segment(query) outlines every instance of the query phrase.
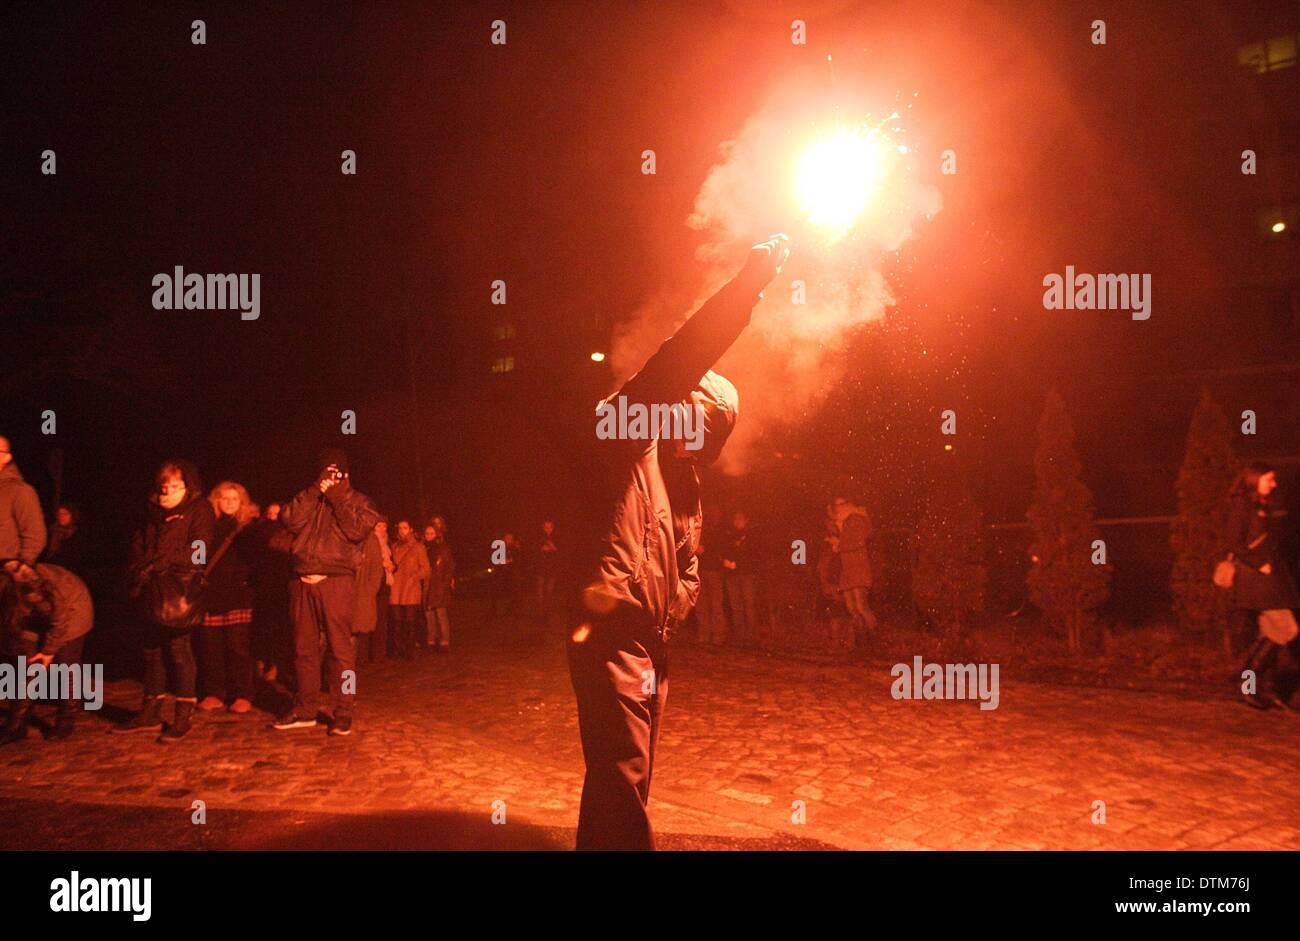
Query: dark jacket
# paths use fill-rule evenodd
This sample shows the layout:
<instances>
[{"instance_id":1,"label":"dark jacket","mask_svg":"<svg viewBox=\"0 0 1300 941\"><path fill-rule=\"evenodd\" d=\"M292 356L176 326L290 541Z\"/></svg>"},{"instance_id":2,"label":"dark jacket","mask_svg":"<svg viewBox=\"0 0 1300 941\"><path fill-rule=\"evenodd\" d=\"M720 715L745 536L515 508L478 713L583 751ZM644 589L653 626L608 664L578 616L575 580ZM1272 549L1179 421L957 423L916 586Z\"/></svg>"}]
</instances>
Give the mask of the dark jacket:
<instances>
[{"instance_id":1,"label":"dark jacket","mask_svg":"<svg viewBox=\"0 0 1300 941\"><path fill-rule=\"evenodd\" d=\"M454 558L448 545L445 540L440 539L426 545L431 568L426 586L424 601L425 609L445 608L450 604L455 568Z\"/></svg>"},{"instance_id":2,"label":"dark jacket","mask_svg":"<svg viewBox=\"0 0 1300 941\"><path fill-rule=\"evenodd\" d=\"M680 328L618 392L601 403L617 404L617 395L647 406L685 402L709 406L703 446L690 462L673 457L673 441L660 446L657 440L601 440L582 482L602 520L594 558L585 569L581 601L590 613L610 613L620 608L642 626L662 636L671 621L681 621L689 614L699 594L697 551L700 543L701 513L697 465L715 461L737 417L738 401L734 386L710 370L747 325L762 290L743 274L723 287Z\"/></svg>"},{"instance_id":3,"label":"dark jacket","mask_svg":"<svg viewBox=\"0 0 1300 941\"><path fill-rule=\"evenodd\" d=\"M223 515L214 524L213 543L209 550L209 570L207 574L205 599L207 611L213 614L252 608L254 599L251 577L253 560L256 556L255 528L251 523L235 536L230 546L214 567L210 564L217 550L236 529L237 524L234 517Z\"/></svg>"},{"instance_id":4,"label":"dark jacket","mask_svg":"<svg viewBox=\"0 0 1300 941\"><path fill-rule=\"evenodd\" d=\"M378 592L384 581L383 551L376 533L372 530L363 543L360 563L357 570L356 593L353 617L353 633L373 633L376 629L378 621Z\"/></svg>"},{"instance_id":5,"label":"dark jacket","mask_svg":"<svg viewBox=\"0 0 1300 941\"><path fill-rule=\"evenodd\" d=\"M83 571L87 563L87 551L86 538L80 526L60 526L56 524L49 529L50 537L44 560L76 572Z\"/></svg>"},{"instance_id":6,"label":"dark jacket","mask_svg":"<svg viewBox=\"0 0 1300 941\"><path fill-rule=\"evenodd\" d=\"M1251 495L1239 493L1234 497L1227 528L1229 549L1237 563L1233 585L1233 608L1261 611L1296 607L1297 602L1296 587L1279 548L1284 512L1267 502L1256 501ZM1258 570L1266 564L1271 565L1273 571L1267 575Z\"/></svg>"},{"instance_id":7,"label":"dark jacket","mask_svg":"<svg viewBox=\"0 0 1300 941\"><path fill-rule=\"evenodd\" d=\"M871 529L870 519L862 508L854 508L853 512L848 515L841 527L838 552L840 561L839 587L841 591L858 588L870 588L872 584L872 574L868 549L868 540Z\"/></svg>"},{"instance_id":8,"label":"dark jacket","mask_svg":"<svg viewBox=\"0 0 1300 941\"><path fill-rule=\"evenodd\" d=\"M0 470L0 560L18 559L32 566L45 548L47 540L47 530L36 491L24 481L15 462L11 462Z\"/></svg>"},{"instance_id":9,"label":"dark jacket","mask_svg":"<svg viewBox=\"0 0 1300 941\"><path fill-rule=\"evenodd\" d=\"M733 563L734 567L724 566L724 574L731 577L750 575L754 575L752 534L749 528L737 529L733 526L727 530L721 557L727 562Z\"/></svg>"},{"instance_id":10,"label":"dark jacket","mask_svg":"<svg viewBox=\"0 0 1300 941\"><path fill-rule=\"evenodd\" d=\"M39 636L39 649L41 653L53 655L69 643L89 633L93 625L94 613L92 598L84 582L71 572L60 566L48 563L39 563L34 568L49 589L52 605L52 609L48 619L42 618L40 626L36 631ZM29 629L37 625L29 621Z\"/></svg>"},{"instance_id":11,"label":"dark jacket","mask_svg":"<svg viewBox=\"0 0 1300 941\"><path fill-rule=\"evenodd\" d=\"M362 546L366 538L382 518L367 497L344 482L332 487L323 494L315 483L299 493L281 512L280 521L293 537L292 568L297 575L355 575L361 560Z\"/></svg>"},{"instance_id":12,"label":"dark jacket","mask_svg":"<svg viewBox=\"0 0 1300 941\"><path fill-rule=\"evenodd\" d=\"M194 466L184 461L173 461L181 468L187 491L186 500L170 511L159 506L157 494L151 495L146 522L132 540L129 567L136 579L137 587L142 583L144 576L169 570L183 572L195 567L193 543L197 540L204 542L204 559L215 552L216 546L213 541L214 514L210 503L202 494L201 484Z\"/></svg>"}]
</instances>

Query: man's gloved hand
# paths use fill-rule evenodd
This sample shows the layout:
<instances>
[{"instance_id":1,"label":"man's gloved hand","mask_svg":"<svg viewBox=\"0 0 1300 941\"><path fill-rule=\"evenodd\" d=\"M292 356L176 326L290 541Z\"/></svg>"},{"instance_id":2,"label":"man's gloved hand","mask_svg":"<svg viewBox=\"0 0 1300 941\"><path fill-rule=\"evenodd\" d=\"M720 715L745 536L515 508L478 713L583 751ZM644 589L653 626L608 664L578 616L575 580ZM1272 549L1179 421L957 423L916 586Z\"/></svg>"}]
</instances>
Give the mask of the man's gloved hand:
<instances>
[{"instance_id":1,"label":"man's gloved hand","mask_svg":"<svg viewBox=\"0 0 1300 941\"><path fill-rule=\"evenodd\" d=\"M782 266L788 258L791 250L790 241L786 235L779 233L772 236L766 241L752 247L739 277L747 287L758 293L780 272Z\"/></svg>"}]
</instances>

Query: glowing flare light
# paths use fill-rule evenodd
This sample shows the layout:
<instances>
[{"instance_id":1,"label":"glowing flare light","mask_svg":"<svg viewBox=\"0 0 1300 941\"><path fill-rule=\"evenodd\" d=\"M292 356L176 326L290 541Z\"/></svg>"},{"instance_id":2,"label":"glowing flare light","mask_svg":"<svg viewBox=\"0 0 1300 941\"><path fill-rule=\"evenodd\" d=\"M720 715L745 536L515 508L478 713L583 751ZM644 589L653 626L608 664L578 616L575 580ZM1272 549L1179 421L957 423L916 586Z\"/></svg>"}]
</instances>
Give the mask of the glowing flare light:
<instances>
[{"instance_id":1,"label":"glowing flare light","mask_svg":"<svg viewBox=\"0 0 1300 941\"><path fill-rule=\"evenodd\" d=\"M855 129L836 132L816 140L805 150L798 163L796 174L796 193L801 209L809 223L844 233L850 229L868 205L886 174L891 153L896 150L882 134L875 130Z\"/></svg>"}]
</instances>

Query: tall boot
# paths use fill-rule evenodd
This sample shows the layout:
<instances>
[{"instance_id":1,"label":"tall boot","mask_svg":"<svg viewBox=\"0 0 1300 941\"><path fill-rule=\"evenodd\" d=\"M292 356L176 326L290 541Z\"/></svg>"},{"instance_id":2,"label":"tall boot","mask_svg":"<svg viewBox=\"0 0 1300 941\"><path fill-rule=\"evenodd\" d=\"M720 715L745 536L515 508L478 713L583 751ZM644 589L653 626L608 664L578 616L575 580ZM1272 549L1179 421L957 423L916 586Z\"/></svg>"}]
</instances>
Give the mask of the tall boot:
<instances>
[{"instance_id":1,"label":"tall boot","mask_svg":"<svg viewBox=\"0 0 1300 941\"><path fill-rule=\"evenodd\" d=\"M31 701L26 699L16 700L3 726L0 730L0 746L27 738L27 721L31 708Z\"/></svg>"},{"instance_id":2,"label":"tall boot","mask_svg":"<svg viewBox=\"0 0 1300 941\"><path fill-rule=\"evenodd\" d=\"M1249 651L1241 672L1248 670L1253 671L1255 682L1255 693L1241 692L1242 699L1247 705L1257 709L1269 709L1277 698L1272 689L1270 674L1278 653L1278 646L1266 637L1259 637Z\"/></svg>"},{"instance_id":3,"label":"tall boot","mask_svg":"<svg viewBox=\"0 0 1300 941\"><path fill-rule=\"evenodd\" d=\"M158 739L159 743L172 743L186 736L192 728L192 718L196 705L196 699L177 699L176 704L174 722L166 727Z\"/></svg>"},{"instance_id":4,"label":"tall boot","mask_svg":"<svg viewBox=\"0 0 1300 941\"><path fill-rule=\"evenodd\" d=\"M162 726L161 712L162 696L147 696L144 701L142 710L123 723L110 730L114 733L121 734L160 730Z\"/></svg>"}]
</instances>

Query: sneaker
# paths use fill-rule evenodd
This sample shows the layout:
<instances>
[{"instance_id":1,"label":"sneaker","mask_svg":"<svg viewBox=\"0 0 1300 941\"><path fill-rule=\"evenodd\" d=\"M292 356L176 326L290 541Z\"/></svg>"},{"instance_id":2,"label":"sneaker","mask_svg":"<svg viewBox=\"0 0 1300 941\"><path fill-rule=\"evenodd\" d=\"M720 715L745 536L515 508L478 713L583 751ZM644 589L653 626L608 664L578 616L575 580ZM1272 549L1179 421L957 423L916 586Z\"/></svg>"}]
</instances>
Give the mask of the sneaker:
<instances>
[{"instance_id":1,"label":"sneaker","mask_svg":"<svg viewBox=\"0 0 1300 941\"><path fill-rule=\"evenodd\" d=\"M242 698L237 698L229 707L230 712L238 714L243 714L249 712L252 707L250 700Z\"/></svg>"},{"instance_id":2,"label":"sneaker","mask_svg":"<svg viewBox=\"0 0 1300 941\"><path fill-rule=\"evenodd\" d=\"M290 713L276 720L273 724L273 728L280 730L286 730L315 727L318 723L314 717L310 718L304 717L293 712Z\"/></svg>"},{"instance_id":3,"label":"sneaker","mask_svg":"<svg viewBox=\"0 0 1300 941\"><path fill-rule=\"evenodd\" d=\"M222 700L214 696L208 696L198 703L198 708L203 711L215 711L223 708L224 704Z\"/></svg>"},{"instance_id":4,"label":"sneaker","mask_svg":"<svg viewBox=\"0 0 1300 941\"><path fill-rule=\"evenodd\" d=\"M350 735L352 731L352 717L349 715L338 715L335 719L329 731L329 735L345 736Z\"/></svg>"}]
</instances>

